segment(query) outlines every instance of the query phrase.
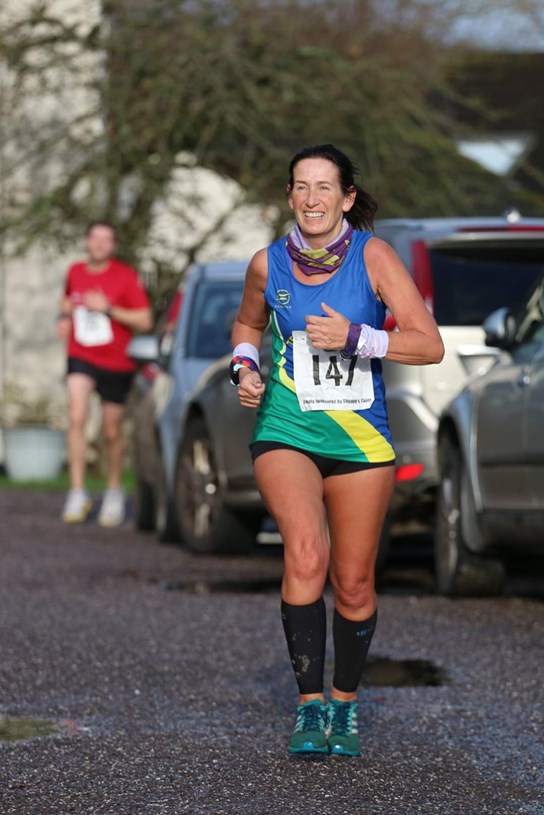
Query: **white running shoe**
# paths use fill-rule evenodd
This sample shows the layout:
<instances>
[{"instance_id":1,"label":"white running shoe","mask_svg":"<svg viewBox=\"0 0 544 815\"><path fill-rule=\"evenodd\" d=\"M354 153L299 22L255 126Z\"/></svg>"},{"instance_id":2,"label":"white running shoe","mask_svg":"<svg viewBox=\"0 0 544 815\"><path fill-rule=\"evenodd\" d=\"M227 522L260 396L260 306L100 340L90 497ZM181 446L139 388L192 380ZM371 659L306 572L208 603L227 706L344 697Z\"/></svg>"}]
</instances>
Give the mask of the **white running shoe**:
<instances>
[{"instance_id":1,"label":"white running shoe","mask_svg":"<svg viewBox=\"0 0 544 815\"><path fill-rule=\"evenodd\" d=\"M125 495L122 488L107 489L104 494L98 518L98 522L101 526L108 527L113 527L118 526L124 521L125 515Z\"/></svg>"},{"instance_id":2,"label":"white running shoe","mask_svg":"<svg viewBox=\"0 0 544 815\"><path fill-rule=\"evenodd\" d=\"M66 523L77 523L85 521L90 511L92 503L88 494L82 489L71 489L66 498L62 513L62 520Z\"/></svg>"}]
</instances>

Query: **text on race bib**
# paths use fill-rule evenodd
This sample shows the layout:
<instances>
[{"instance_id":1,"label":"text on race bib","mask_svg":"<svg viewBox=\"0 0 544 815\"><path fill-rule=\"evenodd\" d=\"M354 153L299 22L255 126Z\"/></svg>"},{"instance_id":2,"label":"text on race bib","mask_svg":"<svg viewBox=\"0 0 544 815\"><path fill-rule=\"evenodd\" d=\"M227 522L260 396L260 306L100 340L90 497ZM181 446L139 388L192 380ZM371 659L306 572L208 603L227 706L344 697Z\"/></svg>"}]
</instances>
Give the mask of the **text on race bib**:
<instances>
[{"instance_id":1,"label":"text on race bib","mask_svg":"<svg viewBox=\"0 0 544 815\"><path fill-rule=\"evenodd\" d=\"M302 411L321 410L365 410L370 408L374 400L374 391L370 360L354 356L347 359L342 358L339 351L325 351L314 348L305 331L293 331L294 378L296 393Z\"/></svg>"}]
</instances>

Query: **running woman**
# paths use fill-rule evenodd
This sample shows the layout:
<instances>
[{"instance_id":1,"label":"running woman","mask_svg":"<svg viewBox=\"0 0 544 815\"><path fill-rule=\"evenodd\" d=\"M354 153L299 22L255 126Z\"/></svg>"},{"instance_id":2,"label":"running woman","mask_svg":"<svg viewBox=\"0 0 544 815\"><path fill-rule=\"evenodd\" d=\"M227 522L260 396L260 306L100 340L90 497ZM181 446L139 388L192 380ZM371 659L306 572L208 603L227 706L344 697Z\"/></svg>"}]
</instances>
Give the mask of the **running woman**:
<instances>
[{"instance_id":1,"label":"running woman","mask_svg":"<svg viewBox=\"0 0 544 815\"><path fill-rule=\"evenodd\" d=\"M284 572L281 594L281 617L299 692L295 726L288 748L291 753L328 753L356 757L360 752L357 718L357 690L377 620L374 566L380 535L394 484L395 454L389 430L380 358L406 364L440 363L444 346L436 325L404 265L391 247L372 235L376 201L355 183L355 167L349 158L331 144L303 147L290 162L287 195L296 222L289 234L256 253L247 270L243 298L233 329L232 381L238 385L241 405L259 409L251 449L257 486L281 533L284 545ZM328 574L334 595L333 637L334 647L334 674L328 705L323 692L326 633L326 610L323 593ZM263 333L270 322L274 362L266 389L259 372L259 352ZM387 307L394 316L398 331L382 330Z\"/></svg>"}]
</instances>

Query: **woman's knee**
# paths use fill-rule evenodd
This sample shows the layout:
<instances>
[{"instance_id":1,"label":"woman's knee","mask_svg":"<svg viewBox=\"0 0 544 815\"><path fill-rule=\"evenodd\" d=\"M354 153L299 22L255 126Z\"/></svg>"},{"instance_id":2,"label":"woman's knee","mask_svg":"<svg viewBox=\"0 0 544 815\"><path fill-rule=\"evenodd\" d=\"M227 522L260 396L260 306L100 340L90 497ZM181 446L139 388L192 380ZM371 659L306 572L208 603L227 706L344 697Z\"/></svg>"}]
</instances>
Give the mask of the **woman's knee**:
<instances>
[{"instance_id":1,"label":"woman's knee","mask_svg":"<svg viewBox=\"0 0 544 815\"><path fill-rule=\"evenodd\" d=\"M299 534L293 538L285 537L284 542L285 555L284 556L286 577L302 582L325 581L328 568L329 552L327 539L325 533L309 534Z\"/></svg>"},{"instance_id":2,"label":"woman's knee","mask_svg":"<svg viewBox=\"0 0 544 815\"><path fill-rule=\"evenodd\" d=\"M374 574L373 572L356 577L349 575L341 575L331 573L331 582L333 589L337 607L354 612L371 609L375 606L375 595Z\"/></svg>"}]
</instances>

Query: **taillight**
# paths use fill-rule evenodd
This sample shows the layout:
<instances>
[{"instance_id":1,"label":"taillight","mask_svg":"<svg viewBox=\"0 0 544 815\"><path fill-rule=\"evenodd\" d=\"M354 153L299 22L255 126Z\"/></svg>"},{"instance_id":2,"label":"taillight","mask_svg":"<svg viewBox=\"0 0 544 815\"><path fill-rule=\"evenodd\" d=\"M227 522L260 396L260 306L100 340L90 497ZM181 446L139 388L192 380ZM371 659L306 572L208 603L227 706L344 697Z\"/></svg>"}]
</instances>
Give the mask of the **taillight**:
<instances>
[{"instance_id":1,"label":"taillight","mask_svg":"<svg viewBox=\"0 0 544 815\"><path fill-rule=\"evenodd\" d=\"M429 311L433 314L434 304L434 292L431 261L427 246L424 241L414 241L412 245L412 257L413 279Z\"/></svg>"},{"instance_id":2,"label":"taillight","mask_svg":"<svg viewBox=\"0 0 544 815\"><path fill-rule=\"evenodd\" d=\"M147 382L152 383L156 378L159 371L159 368L156 363L147 363L140 369L140 374Z\"/></svg>"},{"instance_id":3,"label":"taillight","mask_svg":"<svg viewBox=\"0 0 544 815\"><path fill-rule=\"evenodd\" d=\"M396 469L395 476L395 480L399 482L404 482L414 480L422 474L425 468L423 464L419 463L413 463L409 464L401 465Z\"/></svg>"}]
</instances>

